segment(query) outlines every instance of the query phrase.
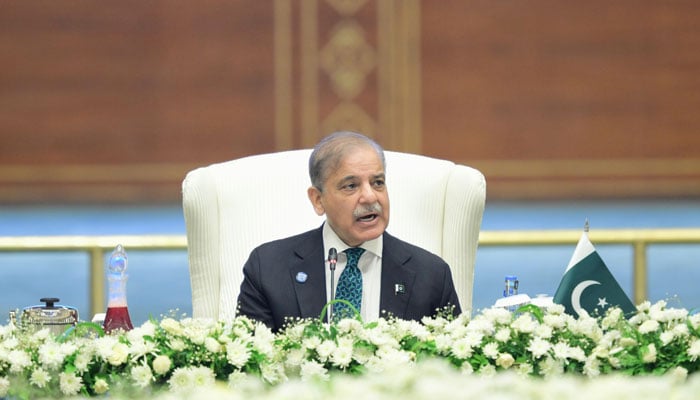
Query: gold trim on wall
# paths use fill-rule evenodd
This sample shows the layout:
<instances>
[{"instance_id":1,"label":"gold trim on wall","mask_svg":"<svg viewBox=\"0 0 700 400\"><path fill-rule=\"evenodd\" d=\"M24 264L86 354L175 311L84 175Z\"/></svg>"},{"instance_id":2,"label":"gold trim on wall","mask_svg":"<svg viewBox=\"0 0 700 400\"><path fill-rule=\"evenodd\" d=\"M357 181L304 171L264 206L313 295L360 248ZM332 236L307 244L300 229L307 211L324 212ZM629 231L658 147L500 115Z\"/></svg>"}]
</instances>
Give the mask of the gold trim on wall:
<instances>
[{"instance_id":1,"label":"gold trim on wall","mask_svg":"<svg viewBox=\"0 0 700 400\"><path fill-rule=\"evenodd\" d=\"M420 0L355 1L307 0L294 3L299 5L299 45L295 47L291 38L295 21L290 3L279 0L275 4L275 39L276 85L281 87L276 88L276 131L277 149L282 149L290 140L294 144L294 113L298 111L300 123L299 142L296 147L311 147L324 135L334 130L355 129L376 138L388 149L407 152L420 153L422 139L420 55ZM321 5L330 7L337 17L330 25L331 29L321 37L320 26L319 16ZM356 99L369 94L376 97L377 110L367 110ZM298 100L296 102L293 88L295 80L293 68L297 59L300 67L298 78ZM366 12L360 16L360 12L368 7L375 7L377 17L369 20ZM321 112L321 101L328 102L328 94L335 98L336 104L327 104ZM369 32L376 32L376 40L365 36ZM327 78L331 88L325 88L322 84ZM376 72L376 83L368 80ZM298 59L293 52L294 47L299 49Z\"/></svg>"},{"instance_id":2,"label":"gold trim on wall","mask_svg":"<svg viewBox=\"0 0 700 400\"><path fill-rule=\"evenodd\" d=\"M378 2L379 60L378 72L379 118L379 128L385 140L383 142L384 146L393 150L421 154L422 148L421 61L420 1L416 0L408 0L402 1L389 0Z\"/></svg>"},{"instance_id":3,"label":"gold trim on wall","mask_svg":"<svg viewBox=\"0 0 700 400\"><path fill-rule=\"evenodd\" d=\"M630 197L665 198L695 196L700 196L700 159L680 159L656 158L654 159L621 159L497 160L459 160L455 162L477 168L485 175L489 190L488 197L492 199L544 199L567 198L621 198Z\"/></svg>"},{"instance_id":4,"label":"gold trim on wall","mask_svg":"<svg viewBox=\"0 0 700 400\"><path fill-rule=\"evenodd\" d=\"M190 170L203 165L199 163L133 163L129 164L108 165L100 164L58 165L0 165L0 184L60 183L104 183L121 182L125 183L181 181Z\"/></svg>"},{"instance_id":5,"label":"gold trim on wall","mask_svg":"<svg viewBox=\"0 0 700 400\"><path fill-rule=\"evenodd\" d=\"M274 89L275 103L275 150L280 151L292 149L294 144L293 137L292 62L292 3L287 0L275 0L274 7L274 57L275 85Z\"/></svg>"}]
</instances>

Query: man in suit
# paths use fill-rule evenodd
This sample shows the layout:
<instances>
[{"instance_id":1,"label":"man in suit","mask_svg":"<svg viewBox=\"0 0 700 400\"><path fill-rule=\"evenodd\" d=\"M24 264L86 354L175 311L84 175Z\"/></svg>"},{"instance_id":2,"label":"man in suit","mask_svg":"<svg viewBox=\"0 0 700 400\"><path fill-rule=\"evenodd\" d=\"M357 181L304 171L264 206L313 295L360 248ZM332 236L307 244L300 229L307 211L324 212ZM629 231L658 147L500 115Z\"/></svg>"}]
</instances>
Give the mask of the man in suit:
<instances>
[{"instance_id":1,"label":"man in suit","mask_svg":"<svg viewBox=\"0 0 700 400\"><path fill-rule=\"evenodd\" d=\"M381 316L393 316L404 319L420 320L423 316L432 316L440 309L450 309L457 316L461 311L449 267L440 257L392 236L386 230L389 220L389 199L385 176L385 162L383 149L371 139L358 133L343 131L328 135L316 145L309 159L309 172L312 186L306 192L317 215L326 215L326 222L319 228L291 237L266 243L253 250L243 269L244 276L238 300L239 308L238 313L263 322L275 331L281 330L288 319L318 317L337 287L336 298L348 300L356 306L365 321L375 320ZM338 253L335 273L331 274L327 257L332 248ZM345 313L350 309L340 302L335 308Z\"/></svg>"}]
</instances>

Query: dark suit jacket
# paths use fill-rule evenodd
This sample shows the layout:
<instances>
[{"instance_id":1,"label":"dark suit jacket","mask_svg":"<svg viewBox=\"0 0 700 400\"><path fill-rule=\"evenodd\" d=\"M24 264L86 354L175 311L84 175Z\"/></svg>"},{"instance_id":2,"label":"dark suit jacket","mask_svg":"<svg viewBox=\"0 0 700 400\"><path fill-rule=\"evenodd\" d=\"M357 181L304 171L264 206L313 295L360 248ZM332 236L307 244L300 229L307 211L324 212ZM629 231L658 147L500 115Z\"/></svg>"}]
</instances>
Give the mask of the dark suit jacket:
<instances>
[{"instance_id":1,"label":"dark suit jacket","mask_svg":"<svg viewBox=\"0 0 700 400\"><path fill-rule=\"evenodd\" d=\"M253 250L243 269L244 275L238 300L239 307L238 314L263 322L274 331L280 330L285 323L285 317L318 318L327 301L322 232L322 227L302 234L264 244ZM462 313L449 267L441 258L425 250L400 240L385 232L383 238L382 271L381 278L380 313L385 312L398 318L418 320L425 316L434 316L436 309L454 305L454 315ZM296 277L301 271L307 275L305 282L299 282ZM395 284L403 285L404 293L397 293Z\"/></svg>"}]
</instances>

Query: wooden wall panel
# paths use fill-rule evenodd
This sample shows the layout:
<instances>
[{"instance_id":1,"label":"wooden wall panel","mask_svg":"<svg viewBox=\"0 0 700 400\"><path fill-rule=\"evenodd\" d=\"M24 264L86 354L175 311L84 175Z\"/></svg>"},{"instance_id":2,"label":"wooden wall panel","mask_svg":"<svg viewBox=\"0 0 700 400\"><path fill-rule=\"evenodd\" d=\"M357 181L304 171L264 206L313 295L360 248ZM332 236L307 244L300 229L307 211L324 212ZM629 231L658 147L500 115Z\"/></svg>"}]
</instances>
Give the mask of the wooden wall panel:
<instances>
[{"instance_id":1,"label":"wooden wall panel","mask_svg":"<svg viewBox=\"0 0 700 400\"><path fill-rule=\"evenodd\" d=\"M59 202L180 202L180 182L189 168L252 154L310 146L333 129L359 129L381 142L387 149L420 153L473 165L487 176L489 198L521 199L700 196L700 56L700 3L692 1L596 0L585 2L488 0L349 0L197 1L43 2L31 1L0 3L0 180L0 203Z\"/></svg>"},{"instance_id":2,"label":"wooden wall panel","mask_svg":"<svg viewBox=\"0 0 700 400\"><path fill-rule=\"evenodd\" d=\"M645 196L660 197L700 195L700 66L700 3L689 1L658 2L633 0L572 2L538 0L525 2L511 1L447 1L423 3L423 110L424 152L478 166L487 175L490 198L613 197Z\"/></svg>"},{"instance_id":3,"label":"wooden wall panel","mask_svg":"<svg viewBox=\"0 0 700 400\"><path fill-rule=\"evenodd\" d=\"M181 181L186 171L195 166L267 151L274 147L273 19L272 4L267 2L234 2L207 0L194 2L150 1L103 2L81 1L55 2L3 2L0 6L0 118L0 200L8 202L43 201L148 201L158 200L179 201Z\"/></svg>"}]
</instances>

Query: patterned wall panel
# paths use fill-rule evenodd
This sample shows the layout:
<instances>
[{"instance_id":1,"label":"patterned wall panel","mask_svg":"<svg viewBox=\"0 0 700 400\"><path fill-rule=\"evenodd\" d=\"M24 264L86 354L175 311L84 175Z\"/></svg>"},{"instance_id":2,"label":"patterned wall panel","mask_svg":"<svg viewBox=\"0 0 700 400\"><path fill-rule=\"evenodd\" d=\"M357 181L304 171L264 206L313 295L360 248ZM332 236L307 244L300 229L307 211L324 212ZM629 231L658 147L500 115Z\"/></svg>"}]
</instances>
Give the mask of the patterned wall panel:
<instances>
[{"instance_id":1,"label":"patterned wall panel","mask_svg":"<svg viewBox=\"0 0 700 400\"><path fill-rule=\"evenodd\" d=\"M193 167L258 153L308 147L334 129L356 129L376 138L388 149L425 154L475 166L487 175L489 199L700 197L700 3L626 0L588 2L445 0L351 0L195 1L48 2L30 1L0 3L0 133L0 203L95 202L180 202L180 180Z\"/></svg>"}]
</instances>

